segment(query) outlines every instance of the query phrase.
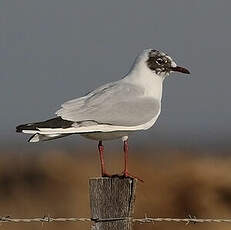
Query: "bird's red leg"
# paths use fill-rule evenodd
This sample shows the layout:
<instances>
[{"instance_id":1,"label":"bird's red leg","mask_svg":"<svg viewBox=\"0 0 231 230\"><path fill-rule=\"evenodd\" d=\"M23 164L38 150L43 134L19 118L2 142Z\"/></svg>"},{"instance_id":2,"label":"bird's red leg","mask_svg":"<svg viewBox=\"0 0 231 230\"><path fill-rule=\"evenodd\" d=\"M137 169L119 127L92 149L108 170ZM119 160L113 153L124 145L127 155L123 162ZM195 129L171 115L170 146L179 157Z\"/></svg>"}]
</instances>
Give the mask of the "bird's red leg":
<instances>
[{"instance_id":1,"label":"bird's red leg","mask_svg":"<svg viewBox=\"0 0 231 230\"><path fill-rule=\"evenodd\" d=\"M124 176L127 177L128 175L128 141L126 140L125 139L123 147L124 153Z\"/></svg>"},{"instance_id":2,"label":"bird's red leg","mask_svg":"<svg viewBox=\"0 0 231 230\"><path fill-rule=\"evenodd\" d=\"M124 177L128 177L137 179L142 182L144 182L143 180L135 176L131 175L128 171L128 140L126 140L125 139L123 148L124 150L124 170L123 175Z\"/></svg>"},{"instance_id":3,"label":"bird's red leg","mask_svg":"<svg viewBox=\"0 0 231 230\"><path fill-rule=\"evenodd\" d=\"M101 169L101 173L102 177L110 177L110 175L106 173L104 159L104 147L101 140L100 142L99 140L98 149L100 157Z\"/></svg>"}]
</instances>

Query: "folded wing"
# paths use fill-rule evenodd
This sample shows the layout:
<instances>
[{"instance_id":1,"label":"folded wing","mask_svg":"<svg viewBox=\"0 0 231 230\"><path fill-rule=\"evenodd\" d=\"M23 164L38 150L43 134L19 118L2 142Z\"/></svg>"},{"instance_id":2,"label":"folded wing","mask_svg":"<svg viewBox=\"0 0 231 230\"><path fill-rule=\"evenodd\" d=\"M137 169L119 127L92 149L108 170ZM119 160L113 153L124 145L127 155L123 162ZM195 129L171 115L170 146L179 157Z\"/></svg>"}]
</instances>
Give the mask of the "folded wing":
<instances>
[{"instance_id":1,"label":"folded wing","mask_svg":"<svg viewBox=\"0 0 231 230\"><path fill-rule=\"evenodd\" d=\"M67 102L63 104L61 109L55 113L63 119L75 122L92 121L102 124L114 125L119 126L134 126L141 125L151 120L155 117L159 115L160 111L160 102L150 97L145 97L143 88L130 84L126 83L120 84L120 82L115 82L103 86L90 93L84 97L72 100Z\"/></svg>"}]
</instances>

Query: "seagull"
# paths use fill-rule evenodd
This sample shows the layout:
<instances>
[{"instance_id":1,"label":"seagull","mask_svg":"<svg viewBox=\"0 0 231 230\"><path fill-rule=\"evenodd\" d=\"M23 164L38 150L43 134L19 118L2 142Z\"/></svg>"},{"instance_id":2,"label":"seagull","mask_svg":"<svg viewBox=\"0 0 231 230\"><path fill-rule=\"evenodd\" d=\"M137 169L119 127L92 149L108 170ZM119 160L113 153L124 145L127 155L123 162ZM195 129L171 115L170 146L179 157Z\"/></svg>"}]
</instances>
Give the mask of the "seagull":
<instances>
[{"instance_id":1,"label":"seagull","mask_svg":"<svg viewBox=\"0 0 231 230\"><path fill-rule=\"evenodd\" d=\"M123 142L124 160L124 168L122 176L127 177L138 178L129 174L128 167L128 139L129 135L137 131L146 130L153 126L160 114L161 110L162 87L164 79L173 72L178 72L186 74L191 74L187 69L176 65L172 58L163 52L153 49L144 49L136 58L129 72L120 80L106 84L92 91L85 96L68 101L61 105L61 107L56 113L56 117L45 121L25 124L16 127L16 131L28 134L33 134L28 141L33 142L46 141L63 137L74 134L79 134L84 137L98 141L98 150L100 158L101 168L101 175L104 177L110 177L105 168L104 157L104 150L103 141L121 138Z\"/></svg>"}]
</instances>

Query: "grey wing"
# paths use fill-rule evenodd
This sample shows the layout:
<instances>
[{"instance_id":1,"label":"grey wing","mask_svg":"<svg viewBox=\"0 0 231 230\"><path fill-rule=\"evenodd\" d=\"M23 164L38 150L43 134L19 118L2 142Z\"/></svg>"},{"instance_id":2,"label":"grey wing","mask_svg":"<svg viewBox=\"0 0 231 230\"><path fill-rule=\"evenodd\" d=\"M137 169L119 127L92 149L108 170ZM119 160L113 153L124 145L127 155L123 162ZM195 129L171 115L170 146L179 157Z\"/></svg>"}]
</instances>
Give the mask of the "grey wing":
<instances>
[{"instance_id":1,"label":"grey wing","mask_svg":"<svg viewBox=\"0 0 231 230\"><path fill-rule=\"evenodd\" d=\"M89 121L93 121L98 123L114 125L121 126L134 126L143 124L149 121L155 117L160 113L160 102L152 98L144 96L144 92L142 88L126 83L121 84L118 82L114 82L116 83L108 84L92 92L86 96L81 98L72 100L63 104L61 109L57 111L57 115L62 117L63 119L78 122Z\"/></svg>"}]
</instances>

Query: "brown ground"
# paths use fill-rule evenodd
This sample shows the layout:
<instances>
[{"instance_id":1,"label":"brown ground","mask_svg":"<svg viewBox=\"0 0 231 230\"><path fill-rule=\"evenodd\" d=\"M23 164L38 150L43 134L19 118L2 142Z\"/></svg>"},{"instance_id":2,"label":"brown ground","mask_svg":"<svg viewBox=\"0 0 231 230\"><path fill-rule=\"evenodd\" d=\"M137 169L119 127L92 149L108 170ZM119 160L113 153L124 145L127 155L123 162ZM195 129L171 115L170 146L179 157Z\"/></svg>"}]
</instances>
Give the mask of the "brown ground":
<instances>
[{"instance_id":1,"label":"brown ground","mask_svg":"<svg viewBox=\"0 0 231 230\"><path fill-rule=\"evenodd\" d=\"M130 158L129 167L132 173L135 173L145 180L145 183L139 183L137 188L136 199L135 217L143 217L145 213L149 216L158 217L177 217L182 218L189 215L194 215L198 217L227 218L231 217L231 156L222 156L218 157L206 155L202 156L191 154L176 154L172 153L157 156L137 154L130 154ZM48 214L54 217L89 217L88 184L88 178L99 175L99 167L97 154L83 154L80 156L68 153L56 151L49 151L49 152L37 154L13 153L4 153L0 155L0 216L23 217L41 217ZM231 229L231 224L194 224L188 225L172 223L159 223L155 224L135 225L134 230L165 229L193 229L197 230L206 229L226 230ZM43 229L54 230L63 229L67 230L82 229L90 229L89 223L46 223L42 225L38 223L28 224L11 224L5 223L0 226L3 229ZM120 155L111 155L106 158L108 168L112 169L112 172L120 171L119 166L123 163Z\"/></svg>"}]
</instances>

